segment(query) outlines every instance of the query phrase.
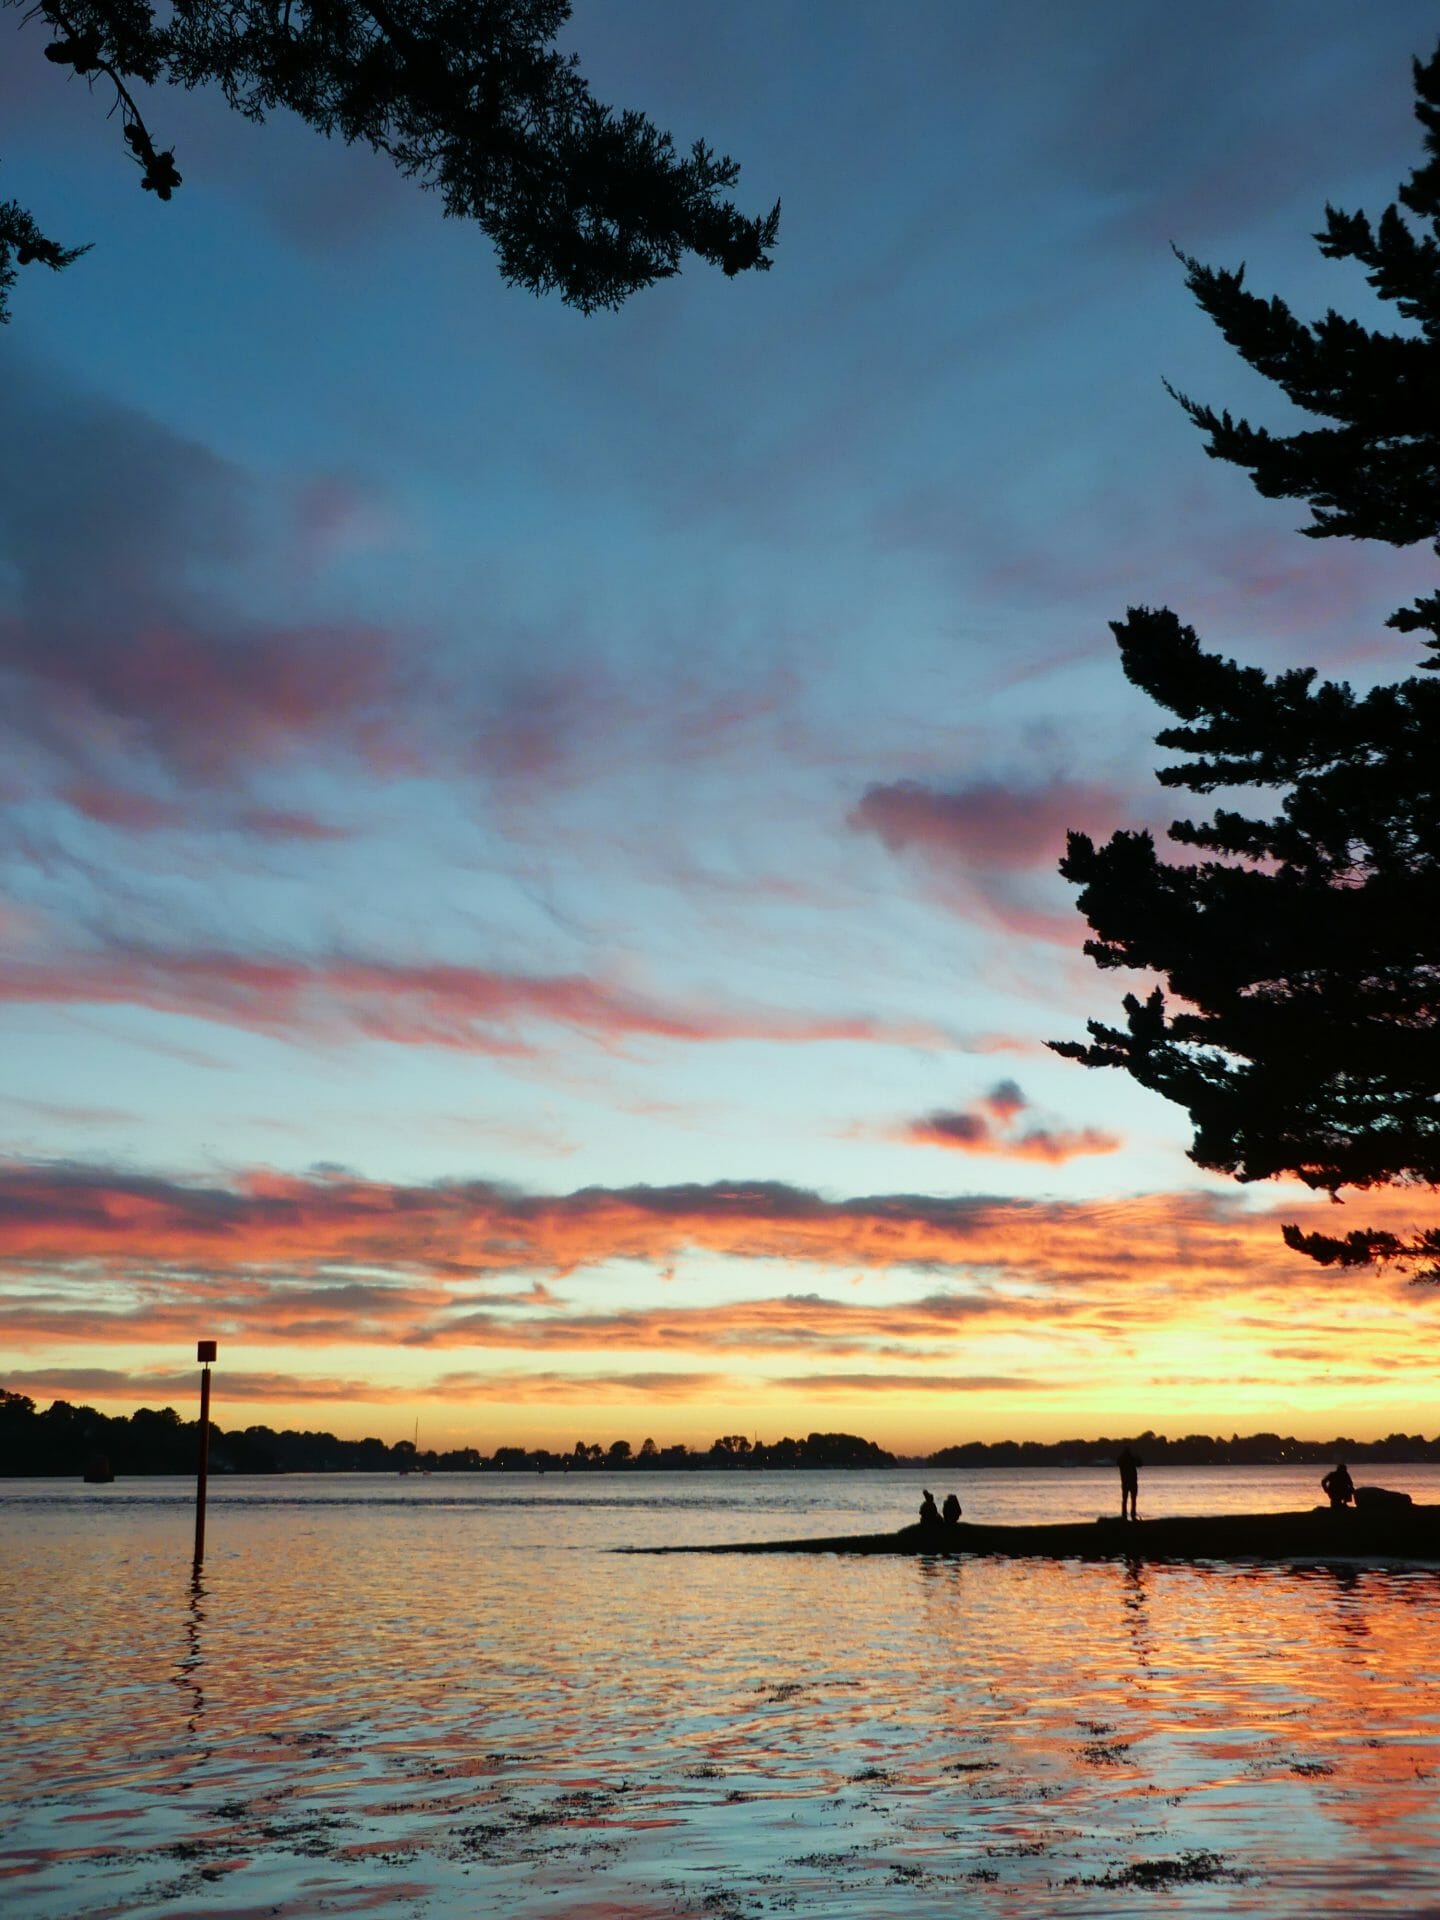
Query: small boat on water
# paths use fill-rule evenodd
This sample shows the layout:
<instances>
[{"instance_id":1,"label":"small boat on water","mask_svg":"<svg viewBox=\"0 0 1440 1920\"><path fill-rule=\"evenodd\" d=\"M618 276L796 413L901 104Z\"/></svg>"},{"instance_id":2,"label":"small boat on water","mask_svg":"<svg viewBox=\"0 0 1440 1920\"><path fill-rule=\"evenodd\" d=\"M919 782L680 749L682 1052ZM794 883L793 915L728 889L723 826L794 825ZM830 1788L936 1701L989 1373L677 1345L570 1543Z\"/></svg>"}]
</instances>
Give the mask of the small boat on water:
<instances>
[{"instance_id":1,"label":"small boat on water","mask_svg":"<svg viewBox=\"0 0 1440 1920\"><path fill-rule=\"evenodd\" d=\"M1440 1505L1396 1504L1353 1509L1317 1508L1298 1512L1171 1517L1126 1521L1116 1518L1028 1525L992 1525L963 1522L950 1526L909 1525L894 1532L777 1541L624 1549L636 1553L787 1553L950 1557L965 1555L1065 1559L1118 1559L1156 1561L1330 1561L1335 1560L1440 1562Z\"/></svg>"},{"instance_id":2,"label":"small boat on water","mask_svg":"<svg viewBox=\"0 0 1440 1920\"><path fill-rule=\"evenodd\" d=\"M400 1476L418 1475L429 1475L432 1470L428 1465L422 1465L418 1450L418 1417L415 1426L410 1458L399 1465L396 1470Z\"/></svg>"},{"instance_id":3,"label":"small boat on water","mask_svg":"<svg viewBox=\"0 0 1440 1920\"><path fill-rule=\"evenodd\" d=\"M87 1462L83 1471L83 1481L88 1484L107 1484L114 1481L115 1475L108 1459L105 1455L95 1454Z\"/></svg>"}]
</instances>

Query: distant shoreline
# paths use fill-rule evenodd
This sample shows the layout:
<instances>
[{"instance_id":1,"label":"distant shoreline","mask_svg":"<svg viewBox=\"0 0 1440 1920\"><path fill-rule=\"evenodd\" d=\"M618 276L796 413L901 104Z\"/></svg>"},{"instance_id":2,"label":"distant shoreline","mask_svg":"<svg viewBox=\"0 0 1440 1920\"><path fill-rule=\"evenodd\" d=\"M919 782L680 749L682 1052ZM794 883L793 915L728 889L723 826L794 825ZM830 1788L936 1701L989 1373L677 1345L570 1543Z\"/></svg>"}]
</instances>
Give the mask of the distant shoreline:
<instances>
[{"instance_id":1,"label":"distant shoreline","mask_svg":"<svg viewBox=\"0 0 1440 1920\"><path fill-rule=\"evenodd\" d=\"M748 1466L720 1465L701 1454L683 1465L566 1468L516 1465L402 1470L388 1467L312 1466L257 1468L210 1467L211 1481L270 1480L281 1478L379 1479L443 1477L448 1480L478 1478L626 1478L636 1475L771 1473L801 1475L823 1473L931 1474L1046 1471L1113 1472L1114 1459L1009 1462L988 1460L959 1468L939 1467L929 1458L898 1456L885 1464ZM1333 1463L1336 1450L1324 1449L1312 1461L1293 1457L1238 1460L1215 1458L1155 1461L1146 1466L1146 1472L1305 1468ZM0 1483L73 1480L80 1477L73 1468L34 1468L0 1464ZM1412 1466L1437 1464L1435 1457L1400 1454L1373 1455L1357 1447L1342 1456L1355 1466ZM194 1479L193 1463L161 1467L116 1469L113 1479Z\"/></svg>"},{"instance_id":2,"label":"distant shoreline","mask_svg":"<svg viewBox=\"0 0 1440 1920\"><path fill-rule=\"evenodd\" d=\"M1253 1466L1412 1465L1440 1462L1440 1439L1396 1433L1368 1443L1346 1435L1316 1442L1268 1432L1228 1438L1196 1433L1174 1439L1152 1432L1052 1441L965 1441L922 1456L896 1456L865 1437L836 1431L768 1441L733 1434L720 1436L705 1450L644 1440L637 1449L626 1439L603 1444L578 1441L568 1451L500 1444L488 1456L478 1448L422 1449L410 1440L343 1439L327 1432L276 1430L260 1424L230 1431L211 1423L209 1459L212 1474L254 1476L282 1473L475 1474L611 1474L696 1472L924 1471L934 1474L1022 1468L1112 1468L1119 1451L1129 1446L1147 1467L1186 1466L1217 1469ZM168 1407L113 1417L59 1400L42 1412L29 1397L0 1387L0 1478L78 1477L99 1463L125 1478L194 1472L199 1426Z\"/></svg>"}]
</instances>

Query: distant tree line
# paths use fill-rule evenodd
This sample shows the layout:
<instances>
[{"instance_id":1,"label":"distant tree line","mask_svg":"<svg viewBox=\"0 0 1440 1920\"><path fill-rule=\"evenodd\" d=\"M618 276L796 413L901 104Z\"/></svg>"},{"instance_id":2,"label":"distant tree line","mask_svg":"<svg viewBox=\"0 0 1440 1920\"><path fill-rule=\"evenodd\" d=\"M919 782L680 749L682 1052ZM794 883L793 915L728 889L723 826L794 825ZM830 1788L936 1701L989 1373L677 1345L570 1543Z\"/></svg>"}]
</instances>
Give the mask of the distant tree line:
<instances>
[{"instance_id":1,"label":"distant tree line","mask_svg":"<svg viewBox=\"0 0 1440 1920\"><path fill-rule=\"evenodd\" d=\"M1368 1443L1346 1436L1316 1442L1268 1433L1222 1438L1201 1434L1173 1439L1150 1431L1122 1438L960 1443L920 1458L898 1457L865 1438L842 1433L819 1433L767 1443L737 1435L720 1436L706 1449L617 1440L605 1445L578 1440L568 1452L502 1445L487 1456L475 1447L420 1451L412 1441L346 1440L326 1432L278 1431L262 1424L228 1431L212 1425L209 1458L212 1471L248 1474L298 1472L393 1472L793 1470L928 1467L960 1469L1110 1465L1128 1443L1148 1465L1226 1466L1323 1463L1343 1458L1353 1462L1421 1462L1440 1460L1440 1439L1399 1433ZM42 1412L29 1397L0 1388L0 1477L81 1475L99 1458L118 1476L191 1473L196 1464L197 1422L183 1420L174 1409L139 1409L128 1416L111 1416L58 1399Z\"/></svg>"},{"instance_id":2,"label":"distant tree line","mask_svg":"<svg viewBox=\"0 0 1440 1920\"><path fill-rule=\"evenodd\" d=\"M327 1432L278 1431L262 1424L228 1431L212 1423L208 1453L212 1473L338 1472L625 1471L776 1468L787 1469L890 1467L898 1464L894 1455L857 1435L816 1433L766 1444L737 1435L720 1436L707 1450L678 1445L661 1447L647 1437L636 1451L626 1439L603 1445L578 1440L568 1452L503 1445L487 1456L474 1446L441 1451L418 1449L410 1439L391 1444L375 1437L347 1441ZM108 1416L95 1409L58 1400L42 1411L25 1395L0 1389L0 1476L81 1475L100 1459L118 1476L193 1472L197 1461L198 1422L184 1419L173 1409L139 1409L128 1416Z\"/></svg>"},{"instance_id":3,"label":"distant tree line","mask_svg":"<svg viewBox=\"0 0 1440 1920\"><path fill-rule=\"evenodd\" d=\"M928 1457L928 1466L957 1468L1083 1466L1112 1464L1121 1449L1128 1444L1148 1466L1179 1465L1208 1466L1289 1465L1318 1464L1343 1459L1354 1462L1440 1462L1440 1435L1430 1440L1420 1435L1392 1434L1381 1440L1361 1441L1346 1435L1324 1440L1302 1440L1269 1432L1225 1438L1198 1433L1173 1439L1147 1431L1138 1435L1090 1440L969 1442L944 1448Z\"/></svg>"}]
</instances>

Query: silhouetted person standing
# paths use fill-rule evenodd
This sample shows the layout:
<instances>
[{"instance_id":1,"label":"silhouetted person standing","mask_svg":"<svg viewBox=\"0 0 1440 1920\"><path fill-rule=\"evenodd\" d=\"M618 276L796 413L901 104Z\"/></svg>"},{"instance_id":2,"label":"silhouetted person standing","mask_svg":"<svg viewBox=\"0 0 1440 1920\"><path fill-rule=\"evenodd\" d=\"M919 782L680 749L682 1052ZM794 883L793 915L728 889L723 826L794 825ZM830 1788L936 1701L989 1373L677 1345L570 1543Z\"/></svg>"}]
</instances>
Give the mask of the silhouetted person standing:
<instances>
[{"instance_id":1,"label":"silhouetted person standing","mask_svg":"<svg viewBox=\"0 0 1440 1920\"><path fill-rule=\"evenodd\" d=\"M942 1516L943 1524L947 1527L957 1526L961 1518L962 1508L957 1496L952 1492L946 1496L942 1509Z\"/></svg>"},{"instance_id":2,"label":"silhouetted person standing","mask_svg":"<svg viewBox=\"0 0 1440 1920\"><path fill-rule=\"evenodd\" d=\"M925 1489L919 1511L919 1521L922 1527L937 1528L941 1525L941 1517L930 1491Z\"/></svg>"},{"instance_id":3,"label":"silhouetted person standing","mask_svg":"<svg viewBox=\"0 0 1440 1920\"><path fill-rule=\"evenodd\" d=\"M1322 1489L1327 1495L1332 1509L1341 1509L1353 1501L1355 1492L1354 1486L1345 1463L1340 1461L1332 1471L1323 1476L1321 1483Z\"/></svg>"},{"instance_id":4,"label":"silhouetted person standing","mask_svg":"<svg viewBox=\"0 0 1440 1920\"><path fill-rule=\"evenodd\" d=\"M1138 1474L1142 1463L1127 1444L1116 1458L1120 1477L1122 1504L1122 1519L1137 1520Z\"/></svg>"}]
</instances>

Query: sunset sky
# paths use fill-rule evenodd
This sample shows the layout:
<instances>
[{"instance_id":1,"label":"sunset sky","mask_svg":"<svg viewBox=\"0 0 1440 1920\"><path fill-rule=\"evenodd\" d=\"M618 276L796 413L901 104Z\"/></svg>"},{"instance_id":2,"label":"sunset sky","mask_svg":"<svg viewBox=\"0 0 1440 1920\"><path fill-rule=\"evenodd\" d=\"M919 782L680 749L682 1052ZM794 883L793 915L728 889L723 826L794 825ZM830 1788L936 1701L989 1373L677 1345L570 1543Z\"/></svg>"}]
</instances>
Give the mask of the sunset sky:
<instances>
[{"instance_id":1,"label":"sunset sky","mask_svg":"<svg viewBox=\"0 0 1440 1920\"><path fill-rule=\"evenodd\" d=\"M1298 539L1303 514L1213 461L1161 382L1278 424L1287 411L1190 303L1171 243L1313 313L1379 312L1357 270L1324 262L1310 239L1326 202L1378 212L1419 156L1408 63L1438 36L1431 0L1116 2L587 0L566 33L598 95L736 157L746 212L784 200L774 271L729 281L702 265L593 319L502 286L488 242L382 164L284 121L254 129L207 97L157 97L150 122L185 178L171 205L141 193L102 98L42 59L43 28L0 17L0 185L58 238L95 249L63 275L22 273L0 359L0 1386L119 1410L195 1399L194 1339L219 1339L214 1417L479 1446L849 1429L909 1451L966 1439L1139 1431L1435 1431L1434 1290L1328 1275L1280 1245L1279 1221L1408 1222L1434 1204L1239 1188L1190 1165L1185 1115L1129 1084L1047 1054L1134 985L1084 960L1084 926L1054 869L1067 827L1163 826L1177 809L1154 782L1156 711L1123 681L1107 623L1133 604L1171 604L1212 646L1268 668L1308 663L1360 683L1410 672L1419 650L1383 617L1435 581L1433 555Z\"/></svg>"}]
</instances>

